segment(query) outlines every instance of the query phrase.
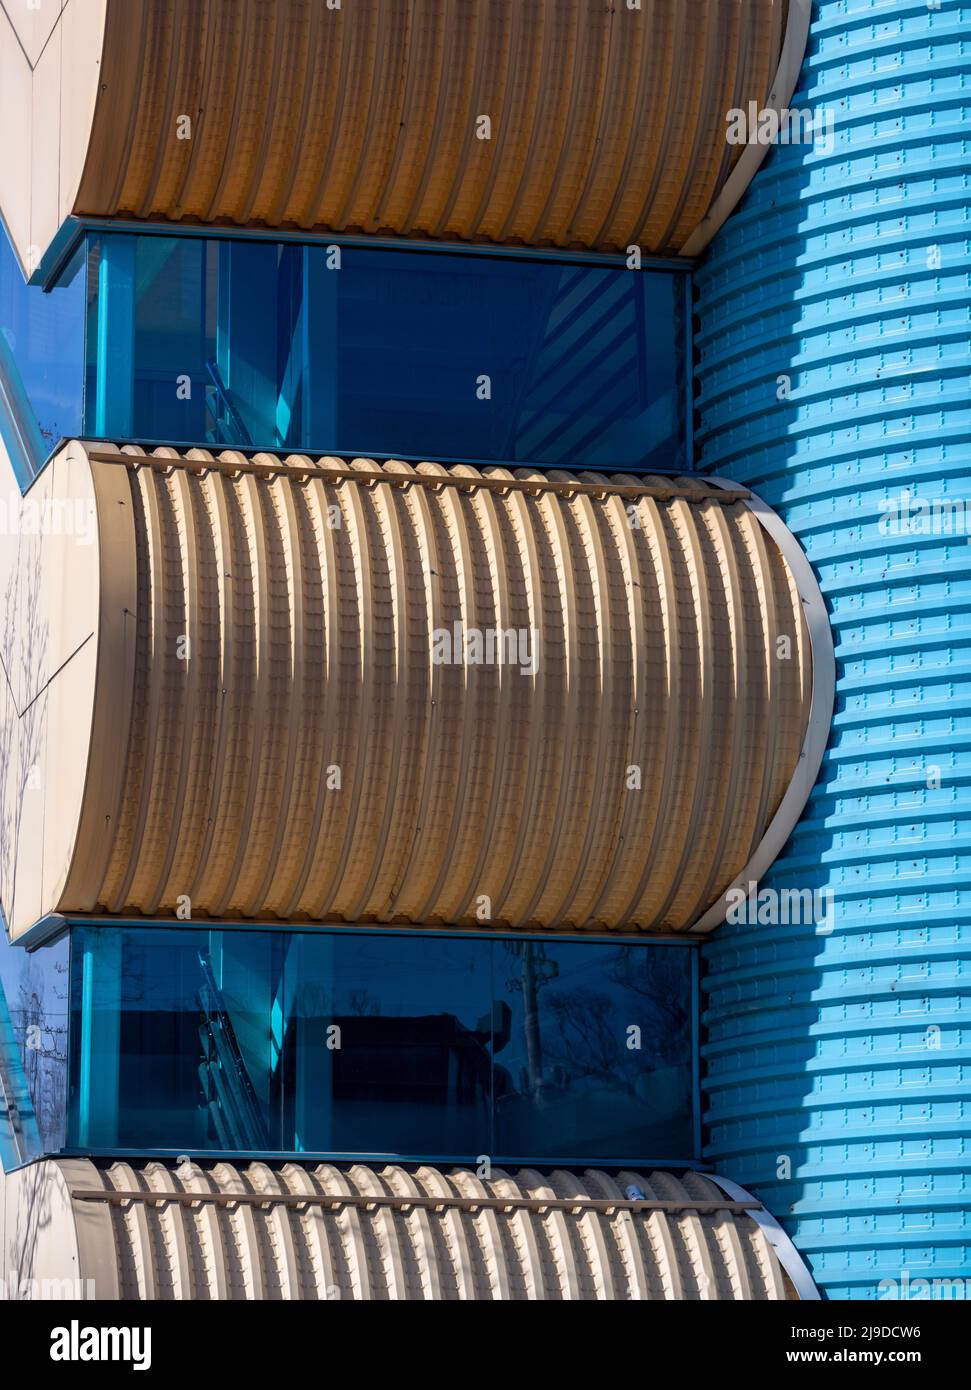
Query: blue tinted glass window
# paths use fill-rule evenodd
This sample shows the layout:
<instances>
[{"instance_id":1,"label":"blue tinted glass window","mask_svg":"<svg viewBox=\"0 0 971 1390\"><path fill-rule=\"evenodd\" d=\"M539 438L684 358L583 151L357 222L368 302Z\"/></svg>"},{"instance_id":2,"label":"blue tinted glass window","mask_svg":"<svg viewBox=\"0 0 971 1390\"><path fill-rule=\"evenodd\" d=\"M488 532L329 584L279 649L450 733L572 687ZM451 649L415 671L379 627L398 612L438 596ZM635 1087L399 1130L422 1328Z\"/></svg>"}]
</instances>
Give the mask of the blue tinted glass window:
<instances>
[{"instance_id":1,"label":"blue tinted glass window","mask_svg":"<svg viewBox=\"0 0 971 1390\"><path fill-rule=\"evenodd\" d=\"M88 433L174 443L619 469L684 468L684 278L679 272L456 253L109 234L94 240L99 296L88 367ZM127 375L116 368L129 354L132 364Z\"/></svg>"},{"instance_id":2,"label":"blue tinted glass window","mask_svg":"<svg viewBox=\"0 0 971 1390\"><path fill-rule=\"evenodd\" d=\"M176 1148L272 1151L282 1148L279 1124L282 936L260 933L75 931L72 958L72 1076L70 1122L71 1144L80 1147Z\"/></svg>"},{"instance_id":3,"label":"blue tinted glass window","mask_svg":"<svg viewBox=\"0 0 971 1390\"><path fill-rule=\"evenodd\" d=\"M545 1158L601 1158L631 1155L633 1140L641 1155L685 1156L693 1151L691 1071L687 1063L692 1054L691 957L687 950L528 941L506 941L497 946L498 994L508 1021L508 1039L498 1051L495 1082L496 1150Z\"/></svg>"},{"instance_id":4,"label":"blue tinted glass window","mask_svg":"<svg viewBox=\"0 0 971 1390\"><path fill-rule=\"evenodd\" d=\"M27 284L5 230L0 232L0 431L22 487L28 482L62 437L71 438L81 433L82 419L86 285L86 259L80 250L51 290Z\"/></svg>"},{"instance_id":5,"label":"blue tinted glass window","mask_svg":"<svg viewBox=\"0 0 971 1390\"><path fill-rule=\"evenodd\" d=\"M125 929L74 927L72 952L70 1145L84 1149L379 1154L472 1160L484 1152L500 1159L686 1160L694 1154L693 962L688 948L439 936L431 933Z\"/></svg>"},{"instance_id":6,"label":"blue tinted glass window","mask_svg":"<svg viewBox=\"0 0 971 1390\"><path fill-rule=\"evenodd\" d=\"M0 918L0 1159L5 1170L63 1147L65 1139L68 1068L69 978L69 939L67 934L30 952L8 942L5 925Z\"/></svg>"},{"instance_id":7,"label":"blue tinted glass window","mask_svg":"<svg viewBox=\"0 0 971 1390\"><path fill-rule=\"evenodd\" d=\"M290 949L288 963L288 1089L293 1107L294 1148L310 1152L475 1154L491 1151L492 1024L490 1008L491 943L433 937L303 935Z\"/></svg>"}]
</instances>

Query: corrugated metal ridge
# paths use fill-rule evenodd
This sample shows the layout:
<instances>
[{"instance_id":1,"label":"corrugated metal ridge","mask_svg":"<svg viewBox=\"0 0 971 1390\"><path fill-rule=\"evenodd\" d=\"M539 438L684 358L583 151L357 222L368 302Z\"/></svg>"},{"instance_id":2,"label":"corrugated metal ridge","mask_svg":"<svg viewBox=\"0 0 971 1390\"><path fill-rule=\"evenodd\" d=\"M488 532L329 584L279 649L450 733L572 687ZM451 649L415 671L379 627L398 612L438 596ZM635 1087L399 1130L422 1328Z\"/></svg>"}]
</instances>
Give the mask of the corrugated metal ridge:
<instances>
[{"instance_id":1,"label":"corrugated metal ridge","mask_svg":"<svg viewBox=\"0 0 971 1390\"><path fill-rule=\"evenodd\" d=\"M522 1209L540 1213L547 1211L594 1211L608 1213L619 1211L661 1211L670 1212L699 1211L708 1214L721 1211L742 1214L763 1207L758 1201L641 1200L580 1197L474 1197L446 1200L439 1196L402 1196L358 1194L346 1195L255 1193L249 1191L191 1192L160 1193L137 1189L71 1188L70 1195L74 1200L100 1202L118 1205L133 1201L157 1205L173 1204L187 1206L199 1204L272 1206L281 1205L296 1207L315 1206L335 1210L347 1207L399 1210L442 1210L448 1207L467 1211L490 1210L513 1211Z\"/></svg>"},{"instance_id":2,"label":"corrugated metal ridge","mask_svg":"<svg viewBox=\"0 0 971 1390\"><path fill-rule=\"evenodd\" d=\"M549 493L568 498L574 496L638 498L648 497L665 502L676 498L695 503L710 502L729 504L753 496L748 488L712 486L706 479L690 475L671 477L651 474L636 482L630 474L597 474L587 470L576 476L562 469L544 473L524 467L511 472L504 469L476 469L466 464L432 474L392 471L407 466L395 459L383 465L370 458L347 460L326 456L314 459L304 455L275 456L266 452L247 457L232 449L213 454L198 448L176 456L164 448L149 454L126 444L111 450L88 446L88 458L93 462L121 463L132 469L148 466L164 472L181 468L200 474L211 470L231 476L249 474L259 477L317 478L325 481L371 487L385 484L405 489L415 486L437 491L447 487L492 491L504 496L517 491L534 497ZM353 468L356 462L368 465L366 472Z\"/></svg>"}]
</instances>

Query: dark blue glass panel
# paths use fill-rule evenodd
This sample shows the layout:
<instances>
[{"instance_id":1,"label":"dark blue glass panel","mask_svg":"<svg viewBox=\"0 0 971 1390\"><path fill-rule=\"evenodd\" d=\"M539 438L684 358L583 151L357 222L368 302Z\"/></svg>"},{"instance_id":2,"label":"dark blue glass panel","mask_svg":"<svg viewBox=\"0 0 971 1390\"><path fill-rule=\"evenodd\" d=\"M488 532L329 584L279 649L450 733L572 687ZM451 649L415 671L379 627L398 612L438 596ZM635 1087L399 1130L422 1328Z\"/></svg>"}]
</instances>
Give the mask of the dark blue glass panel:
<instances>
[{"instance_id":1,"label":"dark blue glass panel","mask_svg":"<svg viewBox=\"0 0 971 1390\"><path fill-rule=\"evenodd\" d=\"M30 952L8 942L5 926L0 919L0 1158L6 1170L44 1154L61 1150L65 1142L68 1077L69 969L69 938L67 934Z\"/></svg>"},{"instance_id":2,"label":"dark blue glass panel","mask_svg":"<svg viewBox=\"0 0 971 1390\"><path fill-rule=\"evenodd\" d=\"M374 248L104 234L93 241L101 286L88 377L88 433L175 443L617 469L676 469L685 467L683 273L497 256ZM134 360L126 396L114 366L130 350ZM125 294L130 291L131 330L124 328Z\"/></svg>"},{"instance_id":3,"label":"dark blue glass panel","mask_svg":"<svg viewBox=\"0 0 971 1390\"><path fill-rule=\"evenodd\" d=\"M70 1145L75 1148L402 1156L464 1160L685 1160L694 1156L692 954L687 948L523 941L421 933L126 929L73 928Z\"/></svg>"},{"instance_id":4,"label":"dark blue glass panel","mask_svg":"<svg viewBox=\"0 0 971 1390\"><path fill-rule=\"evenodd\" d=\"M80 250L50 292L26 283L5 229L0 232L0 431L23 488L63 436L70 438L81 434L83 401L86 282L85 252Z\"/></svg>"},{"instance_id":5,"label":"dark blue glass panel","mask_svg":"<svg viewBox=\"0 0 971 1390\"><path fill-rule=\"evenodd\" d=\"M288 962L288 1086L294 1108L295 1149L320 1152L477 1154L490 1152L492 1022L489 1010L491 950L489 942L430 937L303 935L290 950Z\"/></svg>"},{"instance_id":6,"label":"dark blue glass panel","mask_svg":"<svg viewBox=\"0 0 971 1390\"><path fill-rule=\"evenodd\" d=\"M624 1157L636 1152L642 1155L686 1156L693 1152L691 962L688 950L507 940L498 947L498 989L510 1016L509 1043L498 1054L495 1082L496 1151L552 1158Z\"/></svg>"}]
</instances>

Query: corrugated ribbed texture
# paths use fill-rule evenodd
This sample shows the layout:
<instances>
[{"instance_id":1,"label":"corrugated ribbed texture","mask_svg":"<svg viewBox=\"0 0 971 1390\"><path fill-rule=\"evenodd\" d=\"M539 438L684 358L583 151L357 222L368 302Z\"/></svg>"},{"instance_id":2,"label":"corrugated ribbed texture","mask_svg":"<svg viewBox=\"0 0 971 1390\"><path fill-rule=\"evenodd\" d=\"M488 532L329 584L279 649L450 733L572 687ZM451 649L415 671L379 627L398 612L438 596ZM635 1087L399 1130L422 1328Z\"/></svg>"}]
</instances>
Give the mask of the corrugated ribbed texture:
<instances>
[{"instance_id":1,"label":"corrugated ribbed texture","mask_svg":"<svg viewBox=\"0 0 971 1390\"><path fill-rule=\"evenodd\" d=\"M778 64L787 8L785 0L645 0L640 10L596 0L411 0L354 0L333 11L317 0L109 0L100 91L89 152L75 207L77 213L449 238L613 250L637 243L649 251L675 253L706 214L741 151L724 140L727 111L767 97ZM191 139L177 139L177 121L192 118ZM482 116L492 121L490 139L477 138Z\"/></svg>"},{"instance_id":2,"label":"corrugated ribbed texture","mask_svg":"<svg viewBox=\"0 0 971 1390\"><path fill-rule=\"evenodd\" d=\"M834 149L792 147L774 152L741 210L726 226L699 278L701 443L706 466L750 484L781 513L816 567L835 630L838 679L833 739L816 792L768 884L830 890L836 894L832 932L772 925L724 927L708 948L708 1111L711 1157L721 1171L758 1193L786 1226L830 1297L907 1297L951 1297L913 1281L971 1277L968 940L971 920L971 666L969 326L971 7L948 0L937 10L918 0L886 6L844 0L816 5L808 58L794 103L834 112ZM916 500L964 503L947 527L934 528ZM902 491L915 498L914 530L889 528ZM791 381L791 400L777 399L783 376Z\"/></svg>"},{"instance_id":3,"label":"corrugated ribbed texture","mask_svg":"<svg viewBox=\"0 0 971 1390\"><path fill-rule=\"evenodd\" d=\"M812 667L799 599L785 560L744 501L725 500L695 479L614 479L615 484L685 488L689 496L621 498L601 475L579 475L604 487L604 495L488 490L475 479L513 479L505 470L453 469L470 486L390 486L416 473L406 463L258 458L267 476L233 471L242 458L162 451L130 472L137 568L135 679L129 745L92 749L92 763L124 761L124 782L105 876L61 909L170 915L184 894L195 916L625 929L689 928L747 862L794 773L806 725ZM480 635L482 665L453 642L456 627ZM489 633L518 633L516 655L497 641L489 664ZM515 478L563 484L572 474L519 471ZM420 464L419 476L450 478L438 464ZM317 466L339 470L337 479L312 476ZM381 478L379 485L339 481L348 476Z\"/></svg>"},{"instance_id":4,"label":"corrugated ribbed texture","mask_svg":"<svg viewBox=\"0 0 971 1390\"><path fill-rule=\"evenodd\" d=\"M95 1185L124 1190L442 1197L441 1209L346 1206L336 1211L312 1207L125 1204L99 1207L110 1223L114 1249L103 1256L117 1262L120 1299L539 1300L786 1299L791 1289L764 1234L752 1216L736 1213L531 1210L527 1208L460 1210L454 1202L475 1197L623 1199L631 1183L649 1200L719 1201L722 1192L701 1175L652 1174L523 1170L511 1175L497 1169L487 1181L466 1170L418 1168L253 1163L241 1168L225 1163L177 1172L156 1161L138 1169L118 1161L106 1170L90 1170Z\"/></svg>"}]
</instances>

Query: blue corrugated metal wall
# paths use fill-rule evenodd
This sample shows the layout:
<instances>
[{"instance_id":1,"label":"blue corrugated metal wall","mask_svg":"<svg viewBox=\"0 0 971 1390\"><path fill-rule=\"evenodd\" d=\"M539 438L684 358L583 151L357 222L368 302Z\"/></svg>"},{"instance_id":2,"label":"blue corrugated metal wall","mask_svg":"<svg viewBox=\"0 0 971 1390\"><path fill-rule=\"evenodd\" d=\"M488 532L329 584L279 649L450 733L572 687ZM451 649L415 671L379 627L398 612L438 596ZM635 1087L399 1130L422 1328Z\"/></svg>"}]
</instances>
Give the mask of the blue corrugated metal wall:
<instances>
[{"instance_id":1,"label":"blue corrugated metal wall","mask_svg":"<svg viewBox=\"0 0 971 1390\"><path fill-rule=\"evenodd\" d=\"M834 113L833 145L773 148L742 207L721 231L696 277L699 437L702 467L748 482L786 518L813 562L830 609L839 668L832 740L815 794L767 885L834 890L834 927L723 926L707 950L707 1109L711 1159L720 1171L757 1192L786 1225L827 1297L971 1296L968 947L971 912L971 510L923 519L922 502L971 498L968 199L971 175L971 5L952 0L826 0L814 6L809 48L793 105ZM913 533L895 533L887 500L911 493ZM969 1280L954 1288L916 1283L924 1278Z\"/></svg>"}]
</instances>

